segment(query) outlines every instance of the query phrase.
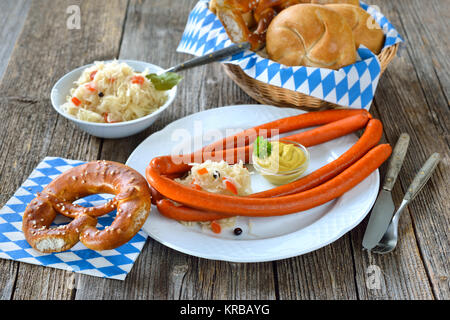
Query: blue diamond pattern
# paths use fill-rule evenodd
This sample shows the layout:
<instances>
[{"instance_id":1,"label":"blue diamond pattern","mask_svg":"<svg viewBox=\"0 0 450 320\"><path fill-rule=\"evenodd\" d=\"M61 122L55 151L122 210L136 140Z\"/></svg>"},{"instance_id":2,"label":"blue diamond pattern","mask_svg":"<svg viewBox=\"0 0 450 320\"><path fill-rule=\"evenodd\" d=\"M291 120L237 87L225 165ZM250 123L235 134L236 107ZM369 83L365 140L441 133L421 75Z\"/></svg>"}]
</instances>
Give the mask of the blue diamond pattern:
<instances>
[{"instance_id":1,"label":"blue diamond pattern","mask_svg":"<svg viewBox=\"0 0 450 320\"><path fill-rule=\"evenodd\" d=\"M298 89L307 79L307 69L305 68L298 68L298 70L294 72L294 79L295 89Z\"/></svg>"},{"instance_id":2,"label":"blue diamond pattern","mask_svg":"<svg viewBox=\"0 0 450 320\"><path fill-rule=\"evenodd\" d=\"M11 257L12 260L18 260L26 258L32 257L27 251L23 250L15 250L13 251L8 251L7 253L9 257Z\"/></svg>"},{"instance_id":3,"label":"blue diamond pattern","mask_svg":"<svg viewBox=\"0 0 450 320\"><path fill-rule=\"evenodd\" d=\"M360 84L358 80L350 89L348 93L349 93L349 104L352 104L359 96L360 98Z\"/></svg>"},{"instance_id":4,"label":"blue diamond pattern","mask_svg":"<svg viewBox=\"0 0 450 320\"><path fill-rule=\"evenodd\" d=\"M372 98L373 90L372 85L369 85L361 94L361 103L364 104L369 102Z\"/></svg>"},{"instance_id":5,"label":"blue diamond pattern","mask_svg":"<svg viewBox=\"0 0 450 320\"><path fill-rule=\"evenodd\" d=\"M357 62L359 63L355 63L354 66L355 66L358 73L359 77L361 77L367 69L367 66L365 62Z\"/></svg>"},{"instance_id":6,"label":"blue diamond pattern","mask_svg":"<svg viewBox=\"0 0 450 320\"><path fill-rule=\"evenodd\" d=\"M125 271L121 269L116 266L110 266L106 267L98 268L97 270L101 272L107 276L112 278L121 273L124 273Z\"/></svg>"},{"instance_id":7,"label":"blue diamond pattern","mask_svg":"<svg viewBox=\"0 0 450 320\"><path fill-rule=\"evenodd\" d=\"M313 71L308 78L309 89L311 93L315 88L320 84L322 80L320 70L319 68L315 68L317 69Z\"/></svg>"},{"instance_id":8,"label":"blue diamond pattern","mask_svg":"<svg viewBox=\"0 0 450 320\"><path fill-rule=\"evenodd\" d=\"M7 223L1 223L0 226L0 234L4 234L8 232L14 232L18 230L11 224ZM4 237L0 237L0 242L8 242L10 241L7 237L3 236ZM11 222L6 219L5 219L6 221ZM21 220L22 219L18 220L21 221ZM3 219L3 216L2 217Z\"/></svg>"},{"instance_id":9,"label":"blue diamond pattern","mask_svg":"<svg viewBox=\"0 0 450 320\"><path fill-rule=\"evenodd\" d=\"M274 76L279 73L280 67L280 65L276 63L273 63L269 65L268 70L268 81L271 81ZM265 60L267 60L266 58Z\"/></svg>"},{"instance_id":10,"label":"blue diamond pattern","mask_svg":"<svg viewBox=\"0 0 450 320\"><path fill-rule=\"evenodd\" d=\"M293 75L293 73L292 68L281 68L280 71L280 75L281 85L284 85Z\"/></svg>"},{"instance_id":11,"label":"blue diamond pattern","mask_svg":"<svg viewBox=\"0 0 450 320\"><path fill-rule=\"evenodd\" d=\"M348 91L348 81L346 81L345 79L343 80L337 84L336 89L336 98L338 102Z\"/></svg>"},{"instance_id":12,"label":"blue diamond pattern","mask_svg":"<svg viewBox=\"0 0 450 320\"><path fill-rule=\"evenodd\" d=\"M267 68L269 61L268 59L262 59L261 61L257 62L255 66L256 70L255 71L255 77L257 77L263 73Z\"/></svg>"},{"instance_id":13,"label":"blue diamond pattern","mask_svg":"<svg viewBox=\"0 0 450 320\"><path fill-rule=\"evenodd\" d=\"M327 97L330 92L335 88L336 88L335 77L334 73L332 72L322 80L323 90L323 96L326 97Z\"/></svg>"}]
</instances>

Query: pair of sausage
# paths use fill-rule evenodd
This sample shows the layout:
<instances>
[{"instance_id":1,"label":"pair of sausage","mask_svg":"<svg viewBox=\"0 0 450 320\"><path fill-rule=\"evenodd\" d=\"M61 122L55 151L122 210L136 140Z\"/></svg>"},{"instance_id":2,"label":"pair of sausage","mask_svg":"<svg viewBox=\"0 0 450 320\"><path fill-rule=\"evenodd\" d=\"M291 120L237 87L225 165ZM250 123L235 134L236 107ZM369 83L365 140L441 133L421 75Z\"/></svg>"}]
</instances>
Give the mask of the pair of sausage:
<instances>
[{"instance_id":1,"label":"pair of sausage","mask_svg":"<svg viewBox=\"0 0 450 320\"><path fill-rule=\"evenodd\" d=\"M197 163L209 160L225 159L229 163L236 163L242 160L245 164L250 161L252 148L251 143L259 136L266 138L270 138L275 134L282 134L296 130L319 126L323 126L317 128L286 137L284 139L295 141L302 144L307 147L320 144L363 128L372 117L366 110L342 109L344 110L328 110L316 112L306 113L277 120L251 128L230 136L204 147L200 151L185 155L172 155L157 157L152 160L152 165L157 167L163 175L174 175L186 172L190 169L190 163Z\"/></svg>"},{"instance_id":2,"label":"pair of sausage","mask_svg":"<svg viewBox=\"0 0 450 320\"><path fill-rule=\"evenodd\" d=\"M385 144L374 147L380 140L382 133L382 126L380 121L371 118L370 114L362 110L330 110L305 114L298 116L281 119L249 130L256 130L278 128L281 133L321 123L326 125L289 137L303 144L310 146L325 142L359 129L366 126L366 130L356 144L337 159L305 177L286 185L245 197L237 197L209 193L201 190L195 190L177 183L166 176L190 168L186 163L174 164L171 157L159 157L152 160L146 171L146 176L151 185L161 196L156 200L159 211L170 218L187 221L209 221L237 215L258 217L282 215L307 210L335 199L351 189L362 181L382 164L391 155L391 147ZM214 148L223 148L221 152L226 152L225 147L230 145L235 146L236 138L249 133L248 129L240 133L213 144ZM207 159L211 154L207 153L203 155L203 160ZM203 149L211 150L210 146ZM182 205L174 204L172 200ZM240 160L235 157L234 161ZM237 152L235 147L233 152Z\"/></svg>"}]
</instances>

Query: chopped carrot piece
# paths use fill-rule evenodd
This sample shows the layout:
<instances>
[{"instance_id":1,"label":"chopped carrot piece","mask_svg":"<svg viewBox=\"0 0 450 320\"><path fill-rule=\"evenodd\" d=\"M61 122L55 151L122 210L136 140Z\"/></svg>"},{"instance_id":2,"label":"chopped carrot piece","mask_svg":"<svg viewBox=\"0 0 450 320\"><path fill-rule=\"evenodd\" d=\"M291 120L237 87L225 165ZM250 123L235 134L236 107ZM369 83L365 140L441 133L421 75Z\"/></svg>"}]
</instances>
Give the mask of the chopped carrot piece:
<instances>
[{"instance_id":1,"label":"chopped carrot piece","mask_svg":"<svg viewBox=\"0 0 450 320\"><path fill-rule=\"evenodd\" d=\"M208 173L208 170L206 168L202 168L197 171L197 172L199 175L203 175Z\"/></svg>"},{"instance_id":2,"label":"chopped carrot piece","mask_svg":"<svg viewBox=\"0 0 450 320\"><path fill-rule=\"evenodd\" d=\"M194 181L196 180L193 180L191 183L192 187L197 190L201 190L200 191L204 189Z\"/></svg>"},{"instance_id":3,"label":"chopped carrot piece","mask_svg":"<svg viewBox=\"0 0 450 320\"><path fill-rule=\"evenodd\" d=\"M90 79L93 80L94 80L95 76L97 72L97 70L93 71L90 73Z\"/></svg>"},{"instance_id":4,"label":"chopped carrot piece","mask_svg":"<svg viewBox=\"0 0 450 320\"><path fill-rule=\"evenodd\" d=\"M94 83L90 82L91 83L88 83L84 86L91 92L93 92L97 91L97 90Z\"/></svg>"},{"instance_id":5,"label":"chopped carrot piece","mask_svg":"<svg viewBox=\"0 0 450 320\"><path fill-rule=\"evenodd\" d=\"M81 101L76 97L73 97L71 100L74 105L77 106L81 105Z\"/></svg>"},{"instance_id":6,"label":"chopped carrot piece","mask_svg":"<svg viewBox=\"0 0 450 320\"><path fill-rule=\"evenodd\" d=\"M194 189L199 190L203 190L201 186L195 183L193 185Z\"/></svg>"},{"instance_id":7,"label":"chopped carrot piece","mask_svg":"<svg viewBox=\"0 0 450 320\"><path fill-rule=\"evenodd\" d=\"M221 231L221 227L219 223L215 221L212 221L210 225L213 232L216 233L220 233Z\"/></svg>"},{"instance_id":8,"label":"chopped carrot piece","mask_svg":"<svg viewBox=\"0 0 450 320\"><path fill-rule=\"evenodd\" d=\"M143 76L134 76L131 78L131 82L134 84L143 84L145 80Z\"/></svg>"},{"instance_id":9,"label":"chopped carrot piece","mask_svg":"<svg viewBox=\"0 0 450 320\"><path fill-rule=\"evenodd\" d=\"M236 186L230 181L226 179L224 179L224 182L227 189L228 190L234 194L237 195L238 193Z\"/></svg>"}]
</instances>

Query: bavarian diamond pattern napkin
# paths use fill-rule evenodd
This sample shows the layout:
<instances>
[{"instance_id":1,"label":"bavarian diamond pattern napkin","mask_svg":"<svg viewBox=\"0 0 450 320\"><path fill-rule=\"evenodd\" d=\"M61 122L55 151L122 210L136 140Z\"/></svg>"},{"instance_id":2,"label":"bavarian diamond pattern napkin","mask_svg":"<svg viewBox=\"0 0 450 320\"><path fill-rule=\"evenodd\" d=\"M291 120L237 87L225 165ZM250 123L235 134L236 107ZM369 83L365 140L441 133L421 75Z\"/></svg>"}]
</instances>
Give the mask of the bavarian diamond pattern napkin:
<instances>
[{"instance_id":1,"label":"bavarian diamond pattern napkin","mask_svg":"<svg viewBox=\"0 0 450 320\"><path fill-rule=\"evenodd\" d=\"M288 67L262 57L249 50L235 55L222 62L239 65L246 74L255 79L269 84L299 92L333 103L347 107L369 109L372 102L381 72L380 63L376 55L362 46L358 51L359 59L355 64L347 66L339 70L333 70L322 68L298 67ZM208 8L208 0L200 0L190 14L177 51L201 56L232 45L220 21ZM375 8L361 2L361 7L371 14L383 29L386 36L384 49L388 47L403 41L401 37L389 21Z\"/></svg>"},{"instance_id":2,"label":"bavarian diamond pattern napkin","mask_svg":"<svg viewBox=\"0 0 450 320\"><path fill-rule=\"evenodd\" d=\"M22 229L22 217L28 203L34 199L37 193L42 191L44 187L63 172L73 167L83 164L85 162L53 157L46 157L33 171L28 178L20 187L0 211L0 258L8 259L23 262L72 271L100 277L124 280L142 249L148 236L141 231L127 243L113 250L95 251L87 248L80 242L67 251L56 253L41 253L33 249L25 239ZM87 196L75 202L86 207L94 206L102 204L114 196L103 194ZM112 223L116 212L114 211L98 218L97 228L102 229ZM58 225L67 223L70 219L58 214L53 224Z\"/></svg>"}]
</instances>

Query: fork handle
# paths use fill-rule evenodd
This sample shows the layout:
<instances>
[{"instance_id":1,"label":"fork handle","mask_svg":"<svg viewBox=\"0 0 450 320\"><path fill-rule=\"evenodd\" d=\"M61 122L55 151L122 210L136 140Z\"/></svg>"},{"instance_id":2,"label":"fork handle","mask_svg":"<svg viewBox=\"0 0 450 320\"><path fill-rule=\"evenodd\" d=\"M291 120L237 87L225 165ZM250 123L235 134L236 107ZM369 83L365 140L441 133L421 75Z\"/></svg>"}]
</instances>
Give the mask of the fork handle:
<instances>
[{"instance_id":1,"label":"fork handle","mask_svg":"<svg viewBox=\"0 0 450 320\"><path fill-rule=\"evenodd\" d=\"M206 64L213 62L219 61L223 59L251 48L250 42L243 42L245 43L234 44L230 46L225 48L203 56L194 58L179 64L164 71L166 72L176 72L188 69Z\"/></svg>"},{"instance_id":2,"label":"fork handle","mask_svg":"<svg viewBox=\"0 0 450 320\"><path fill-rule=\"evenodd\" d=\"M397 177L401 169L407 150L409 145L410 137L407 133L402 133L399 138L394 148L388 167L387 173L384 182L383 189L387 191L392 191L394 185L397 179Z\"/></svg>"},{"instance_id":3,"label":"fork handle","mask_svg":"<svg viewBox=\"0 0 450 320\"><path fill-rule=\"evenodd\" d=\"M422 167L416 175L408 189L404 197L405 201L409 202L413 200L429 179L440 161L441 157L439 153L433 153L429 158Z\"/></svg>"}]
</instances>

